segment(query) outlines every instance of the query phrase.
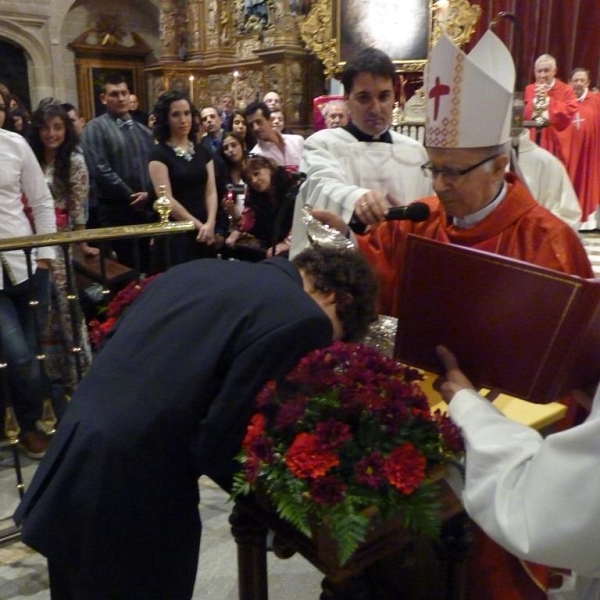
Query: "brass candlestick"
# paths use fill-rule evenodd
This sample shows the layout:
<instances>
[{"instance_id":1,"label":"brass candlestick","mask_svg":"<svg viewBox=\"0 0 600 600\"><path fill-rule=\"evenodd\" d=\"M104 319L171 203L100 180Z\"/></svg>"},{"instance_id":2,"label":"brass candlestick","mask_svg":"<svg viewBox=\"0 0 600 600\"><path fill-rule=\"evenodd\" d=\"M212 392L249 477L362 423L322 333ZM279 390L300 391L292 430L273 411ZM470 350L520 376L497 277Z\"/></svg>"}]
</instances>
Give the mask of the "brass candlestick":
<instances>
[{"instance_id":1,"label":"brass candlestick","mask_svg":"<svg viewBox=\"0 0 600 600\"><path fill-rule=\"evenodd\" d=\"M166 185L159 185L159 193L158 197L153 204L153 208L160 216L160 224L167 224L169 221L169 216L172 210L172 205L170 200L167 196L166 191Z\"/></svg>"}]
</instances>

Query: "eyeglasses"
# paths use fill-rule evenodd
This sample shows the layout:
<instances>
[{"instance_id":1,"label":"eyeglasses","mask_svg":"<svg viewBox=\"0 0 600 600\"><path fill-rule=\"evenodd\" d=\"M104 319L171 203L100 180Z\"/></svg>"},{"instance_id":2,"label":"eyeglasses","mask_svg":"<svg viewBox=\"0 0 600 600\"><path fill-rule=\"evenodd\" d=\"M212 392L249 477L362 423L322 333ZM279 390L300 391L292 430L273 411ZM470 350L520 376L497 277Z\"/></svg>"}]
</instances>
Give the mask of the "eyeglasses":
<instances>
[{"instance_id":1,"label":"eyeglasses","mask_svg":"<svg viewBox=\"0 0 600 600\"><path fill-rule=\"evenodd\" d=\"M422 172L429 173L434 178L441 175L445 180L453 182L458 181L463 176L501 155L499 153L486 158L471 166L463 169L455 169L451 168L445 169L439 169L432 166L430 162L421 165Z\"/></svg>"}]
</instances>

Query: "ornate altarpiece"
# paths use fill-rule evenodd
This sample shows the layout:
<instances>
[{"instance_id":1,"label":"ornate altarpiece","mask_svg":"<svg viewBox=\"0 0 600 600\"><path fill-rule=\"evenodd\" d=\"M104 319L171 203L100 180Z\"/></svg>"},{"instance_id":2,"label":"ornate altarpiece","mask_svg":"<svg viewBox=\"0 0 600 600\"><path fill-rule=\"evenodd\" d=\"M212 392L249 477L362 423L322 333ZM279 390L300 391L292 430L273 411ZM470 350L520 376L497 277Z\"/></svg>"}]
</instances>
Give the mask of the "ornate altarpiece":
<instances>
[{"instance_id":1,"label":"ornate altarpiece","mask_svg":"<svg viewBox=\"0 0 600 600\"><path fill-rule=\"evenodd\" d=\"M243 106L272 90L278 91L282 97L288 125L299 132L310 129L312 100L326 91L325 77L336 77L342 69L344 54L356 41L345 37L344 25L353 8L357 11L381 10L381 0L236 0L160 0L160 45L158 62L147 67L145 60L151 49L134 33L129 34L129 44L122 43L122 35L108 27L87 31L69 46L76 52L81 112L87 118L95 117L95 81L104 69L123 70L130 74L133 88L150 109L164 90L173 88L188 91L195 105L217 104L223 94L231 92L237 104ZM415 48L409 61L406 56L392 56L402 73L419 75L422 71L430 44L438 38L441 24L456 42L463 43L471 36L480 13L480 8L469 4L468 0L403 0L402 6L412 5L413 13L423 15L413 28L417 30ZM391 40L398 34L393 27L386 30ZM399 90L399 100L403 100L404 90ZM360 18L355 28L360 28Z\"/></svg>"},{"instance_id":2,"label":"ornate altarpiece","mask_svg":"<svg viewBox=\"0 0 600 600\"><path fill-rule=\"evenodd\" d=\"M173 88L189 91L194 103L199 107L205 104L217 104L223 94L232 93L238 105L244 106L272 90L278 91L283 99L288 125L300 131L310 123L309 107L314 96L322 93L324 86L323 68L314 54L306 48L300 37L299 25L305 19L309 3L290 0L270 0L249 2L245 0L160 0L160 34L161 48L159 62L146 69L150 106L162 91Z\"/></svg>"}]
</instances>

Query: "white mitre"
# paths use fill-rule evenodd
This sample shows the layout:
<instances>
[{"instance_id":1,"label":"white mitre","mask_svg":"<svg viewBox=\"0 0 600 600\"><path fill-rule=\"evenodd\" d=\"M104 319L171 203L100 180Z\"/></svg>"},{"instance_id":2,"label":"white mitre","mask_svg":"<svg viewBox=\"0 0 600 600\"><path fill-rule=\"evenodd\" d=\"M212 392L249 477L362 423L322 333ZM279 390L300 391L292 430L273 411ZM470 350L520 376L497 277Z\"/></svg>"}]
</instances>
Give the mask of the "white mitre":
<instances>
[{"instance_id":1,"label":"white mitre","mask_svg":"<svg viewBox=\"0 0 600 600\"><path fill-rule=\"evenodd\" d=\"M444 33L432 50L427 63L425 83L427 106L425 146L429 147L462 148L491 147L510 141L513 95L515 80L515 66L511 55L504 43L489 29L468 55L462 52Z\"/></svg>"}]
</instances>

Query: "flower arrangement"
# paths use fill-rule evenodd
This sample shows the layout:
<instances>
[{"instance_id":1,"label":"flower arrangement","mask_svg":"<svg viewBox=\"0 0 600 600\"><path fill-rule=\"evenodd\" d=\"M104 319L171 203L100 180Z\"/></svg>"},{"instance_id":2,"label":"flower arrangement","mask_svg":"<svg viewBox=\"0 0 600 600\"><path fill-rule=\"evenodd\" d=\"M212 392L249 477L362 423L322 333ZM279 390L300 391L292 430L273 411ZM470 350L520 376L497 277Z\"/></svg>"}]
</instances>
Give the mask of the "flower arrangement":
<instances>
[{"instance_id":1,"label":"flower arrangement","mask_svg":"<svg viewBox=\"0 0 600 600\"><path fill-rule=\"evenodd\" d=\"M427 477L433 467L452 460L463 449L460 434L447 417L431 413L427 400L417 382L421 377L417 370L403 365L368 346L337 342L327 348L314 351L301 360L280 385L269 381L257 397L257 411L249 424L239 457L242 467L235 480L233 496L244 495L255 491L267 496L281 517L289 521L307 536L312 537L312 526L325 527L337 545L340 566L346 562L376 524L400 514L404 527L436 538L441 524L436 485Z\"/></svg>"},{"instance_id":2,"label":"flower arrangement","mask_svg":"<svg viewBox=\"0 0 600 600\"><path fill-rule=\"evenodd\" d=\"M107 316L103 321L96 319L91 320L89 324L89 335L94 348L98 349L108 334L113 328L121 315L144 290L150 282L160 274L156 274L139 281L132 281L128 285L118 292L102 312Z\"/></svg>"}]
</instances>

